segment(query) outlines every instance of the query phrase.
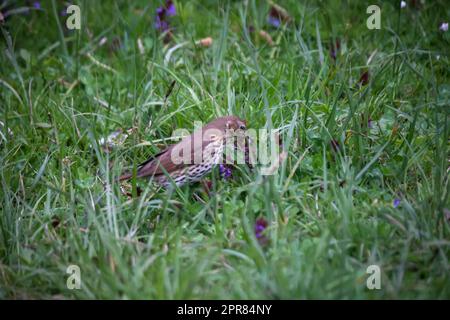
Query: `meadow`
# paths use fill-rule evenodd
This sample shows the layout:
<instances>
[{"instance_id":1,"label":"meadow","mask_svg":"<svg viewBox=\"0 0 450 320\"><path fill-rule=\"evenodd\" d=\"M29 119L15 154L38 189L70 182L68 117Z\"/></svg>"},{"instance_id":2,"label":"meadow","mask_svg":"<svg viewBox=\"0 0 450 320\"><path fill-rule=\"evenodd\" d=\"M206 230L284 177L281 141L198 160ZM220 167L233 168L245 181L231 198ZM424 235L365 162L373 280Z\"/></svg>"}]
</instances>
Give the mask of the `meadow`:
<instances>
[{"instance_id":1,"label":"meadow","mask_svg":"<svg viewBox=\"0 0 450 320\"><path fill-rule=\"evenodd\" d=\"M450 105L449 23L450 7L446 1L389 1L277 1L187 1L73 1L80 9L80 30L67 28L69 2L53 0L35 1L4 1L0 1L0 185L0 299L450 299L449 109ZM172 131L183 127L192 132L194 121L207 122L217 117L232 114L247 120L248 128L277 130L286 156L272 175L262 176L259 167L234 166L226 177L216 168L206 179L209 190L201 182L166 191L138 178L121 185L116 178L171 143ZM367 7L372 4L380 6L380 29L367 28ZM376 266L381 273L380 289L367 288L368 266ZM71 272L75 264L80 270L80 289L69 287Z\"/></svg>"}]
</instances>

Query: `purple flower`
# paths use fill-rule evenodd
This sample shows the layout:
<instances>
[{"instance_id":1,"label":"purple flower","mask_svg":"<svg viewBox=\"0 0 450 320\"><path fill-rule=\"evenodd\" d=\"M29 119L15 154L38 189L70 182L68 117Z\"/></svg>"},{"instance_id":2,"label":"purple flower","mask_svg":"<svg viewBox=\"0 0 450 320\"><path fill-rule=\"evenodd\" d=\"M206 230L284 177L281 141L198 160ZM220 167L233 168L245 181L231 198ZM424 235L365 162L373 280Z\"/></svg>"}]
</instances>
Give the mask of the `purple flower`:
<instances>
[{"instance_id":1,"label":"purple flower","mask_svg":"<svg viewBox=\"0 0 450 320\"><path fill-rule=\"evenodd\" d=\"M167 20L167 17L176 15L176 9L174 4L172 0L167 0L164 6L158 7L156 10L155 24L155 28L163 32L170 30L169 23Z\"/></svg>"},{"instance_id":2,"label":"purple flower","mask_svg":"<svg viewBox=\"0 0 450 320\"><path fill-rule=\"evenodd\" d=\"M232 170L229 166L222 164L220 164L219 167L219 173L222 178L226 180L228 180L232 175Z\"/></svg>"},{"instance_id":3,"label":"purple flower","mask_svg":"<svg viewBox=\"0 0 450 320\"><path fill-rule=\"evenodd\" d=\"M42 9L41 8L41 5L39 1L34 1L33 3L33 7L38 10Z\"/></svg>"},{"instance_id":4,"label":"purple flower","mask_svg":"<svg viewBox=\"0 0 450 320\"><path fill-rule=\"evenodd\" d=\"M158 7L156 10L157 16L162 17L164 14L165 16L165 8L163 7Z\"/></svg>"},{"instance_id":5,"label":"purple flower","mask_svg":"<svg viewBox=\"0 0 450 320\"><path fill-rule=\"evenodd\" d=\"M373 128L373 122L371 118L369 116L368 123L368 127L369 129Z\"/></svg>"},{"instance_id":6,"label":"purple flower","mask_svg":"<svg viewBox=\"0 0 450 320\"><path fill-rule=\"evenodd\" d=\"M280 27L281 23L284 22L288 23L291 19L291 18L286 10L280 6L275 4L272 4L270 8L269 15L267 19L268 23L273 26L277 28Z\"/></svg>"},{"instance_id":7,"label":"purple flower","mask_svg":"<svg viewBox=\"0 0 450 320\"><path fill-rule=\"evenodd\" d=\"M162 20L158 17L157 16L155 23L155 28L161 31L167 31L169 29L169 25L167 21Z\"/></svg>"},{"instance_id":8,"label":"purple flower","mask_svg":"<svg viewBox=\"0 0 450 320\"><path fill-rule=\"evenodd\" d=\"M166 31L168 28L168 23L169 22L165 21L165 9L162 7L158 7L156 10L155 24L155 28L161 31Z\"/></svg>"},{"instance_id":9,"label":"purple flower","mask_svg":"<svg viewBox=\"0 0 450 320\"><path fill-rule=\"evenodd\" d=\"M277 28L280 26L281 22L278 17L270 15L269 15L267 19L267 22L271 25Z\"/></svg>"},{"instance_id":10,"label":"purple flower","mask_svg":"<svg viewBox=\"0 0 450 320\"><path fill-rule=\"evenodd\" d=\"M267 227L267 221L263 218L259 218L256 220L255 227L255 235L258 239L262 237L263 235L263 233Z\"/></svg>"},{"instance_id":11,"label":"purple flower","mask_svg":"<svg viewBox=\"0 0 450 320\"><path fill-rule=\"evenodd\" d=\"M401 201L399 198L395 198L393 201L393 207L396 208L400 205Z\"/></svg>"},{"instance_id":12,"label":"purple flower","mask_svg":"<svg viewBox=\"0 0 450 320\"><path fill-rule=\"evenodd\" d=\"M255 236L260 244L263 245L267 244L268 240L268 239L264 233L268 225L268 222L262 217L261 217L257 219L255 223Z\"/></svg>"},{"instance_id":13,"label":"purple flower","mask_svg":"<svg viewBox=\"0 0 450 320\"><path fill-rule=\"evenodd\" d=\"M176 14L176 9L174 4L173 1L169 0L166 2L165 8L166 6L166 12L167 16L175 16Z\"/></svg>"}]
</instances>

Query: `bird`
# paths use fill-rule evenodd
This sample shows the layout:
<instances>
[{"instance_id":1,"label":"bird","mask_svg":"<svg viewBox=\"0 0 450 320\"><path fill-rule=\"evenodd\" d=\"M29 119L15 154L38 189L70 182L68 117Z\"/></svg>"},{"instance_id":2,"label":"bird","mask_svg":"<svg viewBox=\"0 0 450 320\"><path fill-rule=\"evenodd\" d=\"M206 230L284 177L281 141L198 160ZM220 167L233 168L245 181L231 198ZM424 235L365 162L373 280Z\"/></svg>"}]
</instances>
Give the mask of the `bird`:
<instances>
[{"instance_id":1,"label":"bird","mask_svg":"<svg viewBox=\"0 0 450 320\"><path fill-rule=\"evenodd\" d=\"M179 187L188 184L199 181L213 169L213 167L223 159L225 147L227 139L241 136L244 137L247 123L243 120L236 116L231 115L217 118L201 128L196 130L190 135L183 138L180 142L170 145L166 148L141 164L137 167L136 178L153 178L153 181L166 188L174 184ZM123 181L131 179L133 175L132 171L119 176L119 181Z\"/></svg>"}]
</instances>

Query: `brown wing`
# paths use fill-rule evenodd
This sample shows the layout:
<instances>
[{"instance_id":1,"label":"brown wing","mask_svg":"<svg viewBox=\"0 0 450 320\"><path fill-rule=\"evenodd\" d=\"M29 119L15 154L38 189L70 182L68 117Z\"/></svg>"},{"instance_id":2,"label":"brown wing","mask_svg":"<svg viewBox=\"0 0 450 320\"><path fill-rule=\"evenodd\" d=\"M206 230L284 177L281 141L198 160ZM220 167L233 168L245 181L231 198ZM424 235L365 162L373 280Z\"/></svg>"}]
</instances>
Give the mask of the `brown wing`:
<instances>
[{"instance_id":1,"label":"brown wing","mask_svg":"<svg viewBox=\"0 0 450 320\"><path fill-rule=\"evenodd\" d=\"M171 145L162 151L146 160L146 161L138 165L137 172L137 177L151 176L163 173L162 169L161 169L159 164L163 164L162 165L168 173L169 172L176 169L174 163L170 161L170 155L171 151L175 145ZM127 180L133 177L132 172L128 172L119 177L119 181Z\"/></svg>"},{"instance_id":2,"label":"brown wing","mask_svg":"<svg viewBox=\"0 0 450 320\"><path fill-rule=\"evenodd\" d=\"M217 135L207 136L204 141L201 135L195 136L202 132L199 130L189 136L185 137L179 143L171 145L159 153L138 166L137 177L143 177L160 175L165 174L164 170L170 173L179 169L186 165L193 164L195 154L202 154L207 145L219 138ZM177 163L172 162L172 152L176 152L180 157L184 157L184 151L190 149L190 162L186 163L177 161ZM132 173L123 174L119 179L120 181L129 179L132 177ZM194 144L194 138L202 139L202 143Z\"/></svg>"}]
</instances>

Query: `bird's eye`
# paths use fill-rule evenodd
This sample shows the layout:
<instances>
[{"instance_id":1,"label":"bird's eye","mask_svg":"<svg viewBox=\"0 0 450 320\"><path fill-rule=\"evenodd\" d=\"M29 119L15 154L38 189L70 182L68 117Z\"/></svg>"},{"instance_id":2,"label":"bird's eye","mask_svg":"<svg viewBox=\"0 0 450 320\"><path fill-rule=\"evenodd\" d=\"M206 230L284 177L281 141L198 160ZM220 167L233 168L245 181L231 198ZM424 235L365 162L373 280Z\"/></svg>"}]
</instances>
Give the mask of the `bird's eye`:
<instances>
[{"instance_id":1,"label":"bird's eye","mask_svg":"<svg viewBox=\"0 0 450 320\"><path fill-rule=\"evenodd\" d=\"M246 129L245 125L241 125L240 128L242 130L246 130Z\"/></svg>"}]
</instances>

